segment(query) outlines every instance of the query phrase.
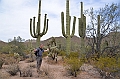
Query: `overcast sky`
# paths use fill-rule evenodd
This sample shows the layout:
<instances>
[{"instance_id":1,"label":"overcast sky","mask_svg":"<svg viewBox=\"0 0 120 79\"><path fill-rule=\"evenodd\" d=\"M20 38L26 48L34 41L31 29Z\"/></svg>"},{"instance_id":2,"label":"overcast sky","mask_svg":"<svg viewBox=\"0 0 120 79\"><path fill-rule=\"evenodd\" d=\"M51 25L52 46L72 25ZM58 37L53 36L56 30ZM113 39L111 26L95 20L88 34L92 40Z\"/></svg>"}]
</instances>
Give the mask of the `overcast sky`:
<instances>
[{"instance_id":1,"label":"overcast sky","mask_svg":"<svg viewBox=\"0 0 120 79\"><path fill-rule=\"evenodd\" d=\"M29 39L33 39L32 38L30 34L30 22L30 18L33 18L33 16L37 17L38 9L38 0L0 0L0 40L7 42L9 38L10 39L14 39L12 38L15 37L19 36L25 39L25 40ZM62 36L61 25L61 12L66 10L66 0L42 0L42 12L41 10L42 15L41 20L42 18L41 24L41 28L43 28L43 24L44 14L46 13L49 20L49 25L47 34L42 37L41 40L44 40L50 37L55 36ZM72 17L73 20L73 16L80 17L80 2L83 1L84 9L84 10L88 9L92 7L97 10L100 8L105 6L105 4L117 3L120 1L118 0L70 0L70 14ZM78 23L76 23L76 30L75 35L79 36L78 35Z\"/></svg>"}]
</instances>

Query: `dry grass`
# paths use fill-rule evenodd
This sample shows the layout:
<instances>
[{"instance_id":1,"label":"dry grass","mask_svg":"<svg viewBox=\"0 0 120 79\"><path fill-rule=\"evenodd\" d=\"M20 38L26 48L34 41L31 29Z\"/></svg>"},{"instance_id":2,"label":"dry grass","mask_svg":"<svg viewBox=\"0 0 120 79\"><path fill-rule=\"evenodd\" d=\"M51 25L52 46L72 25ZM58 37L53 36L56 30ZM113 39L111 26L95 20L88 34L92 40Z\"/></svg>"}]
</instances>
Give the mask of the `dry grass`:
<instances>
[{"instance_id":1,"label":"dry grass","mask_svg":"<svg viewBox=\"0 0 120 79\"><path fill-rule=\"evenodd\" d=\"M20 71L20 77L32 77L33 75L32 70L30 66L28 66L26 67L21 70Z\"/></svg>"},{"instance_id":2,"label":"dry grass","mask_svg":"<svg viewBox=\"0 0 120 79\"><path fill-rule=\"evenodd\" d=\"M5 65L16 64L18 63L14 57L6 57L4 61L4 63Z\"/></svg>"},{"instance_id":3,"label":"dry grass","mask_svg":"<svg viewBox=\"0 0 120 79\"><path fill-rule=\"evenodd\" d=\"M49 79L55 79L53 73L52 71L51 73L51 70L49 66L50 65L44 65L42 68L43 72L42 70L44 76L47 76L44 78Z\"/></svg>"},{"instance_id":4,"label":"dry grass","mask_svg":"<svg viewBox=\"0 0 120 79\"><path fill-rule=\"evenodd\" d=\"M19 66L16 64L10 64L7 68L6 70L9 74L13 76L16 75L19 70Z\"/></svg>"}]
</instances>

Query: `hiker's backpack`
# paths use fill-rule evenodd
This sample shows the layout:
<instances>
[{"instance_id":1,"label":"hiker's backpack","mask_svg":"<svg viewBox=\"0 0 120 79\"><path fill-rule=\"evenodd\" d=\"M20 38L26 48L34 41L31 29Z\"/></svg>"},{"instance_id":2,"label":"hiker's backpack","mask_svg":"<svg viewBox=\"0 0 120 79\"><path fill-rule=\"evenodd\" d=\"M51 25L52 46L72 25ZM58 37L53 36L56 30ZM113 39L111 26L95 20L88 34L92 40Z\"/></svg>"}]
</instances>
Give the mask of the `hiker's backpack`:
<instances>
[{"instance_id":1,"label":"hiker's backpack","mask_svg":"<svg viewBox=\"0 0 120 79\"><path fill-rule=\"evenodd\" d=\"M36 57L39 51L40 50L38 50L34 52L34 53Z\"/></svg>"},{"instance_id":2,"label":"hiker's backpack","mask_svg":"<svg viewBox=\"0 0 120 79\"><path fill-rule=\"evenodd\" d=\"M37 52L36 50L34 54L37 56L42 56L42 53L45 51L43 49L39 48L38 47Z\"/></svg>"}]
</instances>

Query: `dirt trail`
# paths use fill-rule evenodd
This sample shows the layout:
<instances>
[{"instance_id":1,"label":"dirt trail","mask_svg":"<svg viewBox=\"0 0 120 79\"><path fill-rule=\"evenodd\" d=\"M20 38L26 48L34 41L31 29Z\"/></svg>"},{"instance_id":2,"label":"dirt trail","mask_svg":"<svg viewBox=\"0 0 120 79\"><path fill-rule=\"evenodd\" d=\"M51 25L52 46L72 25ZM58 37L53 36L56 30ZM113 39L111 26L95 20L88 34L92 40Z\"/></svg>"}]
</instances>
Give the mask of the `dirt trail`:
<instances>
[{"instance_id":1,"label":"dirt trail","mask_svg":"<svg viewBox=\"0 0 120 79\"><path fill-rule=\"evenodd\" d=\"M51 76L51 79L70 79L70 76L69 78L66 74L65 76L66 72L66 71L62 63L60 63L62 61L59 61L59 60L63 59L59 57L58 61L59 62L57 63L54 62L56 61L51 62L51 59L50 62L53 64L49 64L49 60L49 59L45 58L44 59L42 63L42 67L41 67L43 70L44 72L45 67L48 68L49 75Z\"/></svg>"}]
</instances>

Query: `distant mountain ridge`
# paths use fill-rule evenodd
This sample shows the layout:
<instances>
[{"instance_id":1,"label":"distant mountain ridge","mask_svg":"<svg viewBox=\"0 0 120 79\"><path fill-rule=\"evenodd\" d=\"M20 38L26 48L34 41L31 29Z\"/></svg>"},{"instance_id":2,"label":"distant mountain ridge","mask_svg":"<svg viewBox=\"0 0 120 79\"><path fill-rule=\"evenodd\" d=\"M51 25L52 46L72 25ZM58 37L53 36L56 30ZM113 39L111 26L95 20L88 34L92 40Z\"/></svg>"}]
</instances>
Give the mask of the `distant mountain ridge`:
<instances>
[{"instance_id":1,"label":"distant mountain ridge","mask_svg":"<svg viewBox=\"0 0 120 79\"><path fill-rule=\"evenodd\" d=\"M66 43L66 38L62 37L64 36L58 36L60 37L55 37L57 43L60 44L65 45ZM73 36L71 39L71 43L72 45L75 44L80 45L80 37L76 36ZM104 42L104 40L108 40L109 41L111 39L113 39L115 32L112 32L108 34L103 40ZM53 38L51 37L45 40L42 40L41 43L45 44L43 45L47 45L47 43ZM116 34L117 40L116 38L117 41L116 42L120 43L120 32L117 32ZM6 43L8 42L1 41L0 39L0 47L8 44ZM35 44L36 42L36 40L34 39L32 39L32 44ZM28 44L29 43L29 39L24 42L26 44ZM86 39L86 42L89 38L90 37L86 37L85 41ZM91 37L91 39L92 39L92 38Z\"/></svg>"},{"instance_id":2,"label":"distant mountain ridge","mask_svg":"<svg viewBox=\"0 0 120 79\"><path fill-rule=\"evenodd\" d=\"M66 44L66 39L64 37L60 36L59 37L55 37L56 43L59 44L63 44L61 45ZM75 44L80 44L80 38L76 36L73 36L71 39L71 43L73 44L77 43ZM45 40L42 40L41 43L45 45L47 45L48 42L52 40L52 37L49 38ZM36 41L37 40L32 40L32 43L35 43ZM28 40L25 41L26 43L30 41Z\"/></svg>"}]
</instances>

